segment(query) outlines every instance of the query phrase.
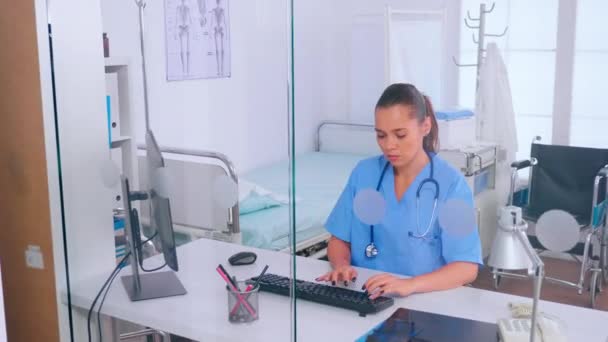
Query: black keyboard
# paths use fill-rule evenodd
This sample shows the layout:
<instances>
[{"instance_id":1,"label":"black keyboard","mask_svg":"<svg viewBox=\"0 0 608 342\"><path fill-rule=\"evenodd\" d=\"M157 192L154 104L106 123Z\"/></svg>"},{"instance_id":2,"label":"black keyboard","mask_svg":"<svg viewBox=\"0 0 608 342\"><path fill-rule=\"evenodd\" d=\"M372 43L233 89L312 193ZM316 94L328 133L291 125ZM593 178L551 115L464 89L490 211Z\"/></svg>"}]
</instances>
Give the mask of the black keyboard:
<instances>
[{"instance_id":1,"label":"black keyboard","mask_svg":"<svg viewBox=\"0 0 608 342\"><path fill-rule=\"evenodd\" d=\"M385 309L394 304L394 299L386 297L379 297L371 301L366 293L353 290L300 280L296 280L296 297L306 300L314 302L356 311L362 316L364 316L369 313L375 313ZM290 295L291 280L287 277L266 273L259 282L260 290L286 296ZM250 279L256 281L257 277Z\"/></svg>"}]
</instances>

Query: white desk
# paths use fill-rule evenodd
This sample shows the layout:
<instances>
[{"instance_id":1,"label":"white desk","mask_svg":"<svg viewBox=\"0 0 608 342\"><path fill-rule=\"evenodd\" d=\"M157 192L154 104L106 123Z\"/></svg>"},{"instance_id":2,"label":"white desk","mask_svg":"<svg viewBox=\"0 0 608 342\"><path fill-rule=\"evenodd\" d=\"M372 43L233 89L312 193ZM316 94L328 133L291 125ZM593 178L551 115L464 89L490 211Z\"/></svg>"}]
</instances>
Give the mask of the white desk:
<instances>
[{"instance_id":1,"label":"white desk","mask_svg":"<svg viewBox=\"0 0 608 342\"><path fill-rule=\"evenodd\" d=\"M178 276L189 293L184 296L159 299L133 303L128 298L120 280L116 279L105 302L102 314L200 341L288 341L290 334L290 298L261 292L259 305L260 319L252 324L230 324L227 319L227 301L224 283L214 269L220 263L240 279L257 275L265 264L270 264L269 273L289 274L291 256L287 254L250 248L216 241L201 239L178 248L178 257L180 265ZM531 301L526 298L466 287L446 291L414 295L410 297L396 299L394 306L380 313L362 318L355 312L299 300L297 304L297 325L298 341L353 341L390 315L399 307L494 323L501 317L508 317L507 303L511 301ZM606 342L608 334L608 313L589 309L543 301L539 304L541 311L559 316L567 323L570 341ZM72 302L74 306L88 309L110 269L98 278L72 287ZM312 280L329 269L327 262L306 258L296 257L296 279ZM227 263L227 258L234 253L245 249L255 251L259 257L255 265L232 267ZM358 289L373 271L360 269L357 283ZM120 274L127 274L127 267Z\"/></svg>"}]
</instances>

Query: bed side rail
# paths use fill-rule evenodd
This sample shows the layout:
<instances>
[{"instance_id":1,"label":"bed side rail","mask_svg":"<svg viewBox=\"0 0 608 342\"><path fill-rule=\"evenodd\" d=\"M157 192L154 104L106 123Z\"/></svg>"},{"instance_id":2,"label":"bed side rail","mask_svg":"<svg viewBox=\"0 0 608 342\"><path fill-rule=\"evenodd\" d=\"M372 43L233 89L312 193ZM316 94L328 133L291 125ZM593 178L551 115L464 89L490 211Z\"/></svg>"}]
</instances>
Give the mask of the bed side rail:
<instances>
[{"instance_id":1,"label":"bed side rail","mask_svg":"<svg viewBox=\"0 0 608 342\"><path fill-rule=\"evenodd\" d=\"M218 152L201 150L181 148L165 146L161 146L160 149L162 153L168 153L187 156L193 156L214 159L220 161L225 168L227 174L235 183L238 188L238 177L233 162L225 155ZM238 200L235 205L229 209L228 220L227 224L229 233L232 235L236 235L240 234L239 213ZM145 145L138 145L138 149L145 150Z\"/></svg>"}]
</instances>

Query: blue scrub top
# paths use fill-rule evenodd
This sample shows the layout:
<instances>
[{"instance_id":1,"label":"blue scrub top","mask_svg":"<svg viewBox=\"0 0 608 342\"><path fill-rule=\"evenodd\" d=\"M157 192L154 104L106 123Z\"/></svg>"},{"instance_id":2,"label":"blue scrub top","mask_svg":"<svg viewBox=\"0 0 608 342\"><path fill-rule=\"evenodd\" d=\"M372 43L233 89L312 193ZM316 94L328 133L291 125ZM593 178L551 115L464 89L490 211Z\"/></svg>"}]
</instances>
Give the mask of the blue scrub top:
<instances>
[{"instance_id":1,"label":"blue scrub top","mask_svg":"<svg viewBox=\"0 0 608 342\"><path fill-rule=\"evenodd\" d=\"M451 262L460 261L482 264L480 240L477 227L467 235L449 234L441 228L437 218L440 205L451 199L464 200L474 208L472 193L461 173L455 169L437 155L433 155L434 171L434 178L439 184L438 208L435 214L434 222L426 239L417 238L409 236L409 232L419 235L424 233L428 226L433 206L434 194L434 186L428 182L422 188L419 201L420 226L418 232L416 226L416 191L423 180L430 177L430 163L420 172L398 202L394 189L394 172L392 166L388 167L379 191L386 201L386 212L382 223L374 226L374 238L379 254L373 258L365 257L365 250L370 241L370 226L360 221L355 215L353 209L353 201L358 191L369 189L375 190L384 166L387 162L384 156L373 157L360 161L351 174L346 186L327 220L325 227L334 236L351 244L351 265L410 276L416 276L434 271Z\"/></svg>"}]
</instances>

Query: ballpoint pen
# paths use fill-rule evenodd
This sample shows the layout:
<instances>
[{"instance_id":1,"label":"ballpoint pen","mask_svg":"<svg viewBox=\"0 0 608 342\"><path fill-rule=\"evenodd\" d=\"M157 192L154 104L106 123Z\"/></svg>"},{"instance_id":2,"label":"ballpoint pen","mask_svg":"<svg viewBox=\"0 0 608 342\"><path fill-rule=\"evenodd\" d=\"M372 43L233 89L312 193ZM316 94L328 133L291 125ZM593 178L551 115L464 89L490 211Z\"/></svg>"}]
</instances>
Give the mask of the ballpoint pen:
<instances>
[{"instance_id":1,"label":"ballpoint pen","mask_svg":"<svg viewBox=\"0 0 608 342\"><path fill-rule=\"evenodd\" d=\"M245 290L245 292L249 292L258 287L261 279L266 272L269 266L267 265L266 265L258 277L253 285L249 284ZM234 315L238 309L240 304L238 302L233 308L231 311L231 314ZM248 299L250 294L246 294L245 296L245 300L247 300Z\"/></svg>"},{"instance_id":2,"label":"ballpoint pen","mask_svg":"<svg viewBox=\"0 0 608 342\"><path fill-rule=\"evenodd\" d=\"M234 292L233 295L235 295L240 304L244 305L247 310L253 317L254 317L258 316L256 312L240 293L240 292L237 286L235 286L230 278L225 272L221 266L221 265L216 268L217 271L227 284L232 291Z\"/></svg>"}]
</instances>

